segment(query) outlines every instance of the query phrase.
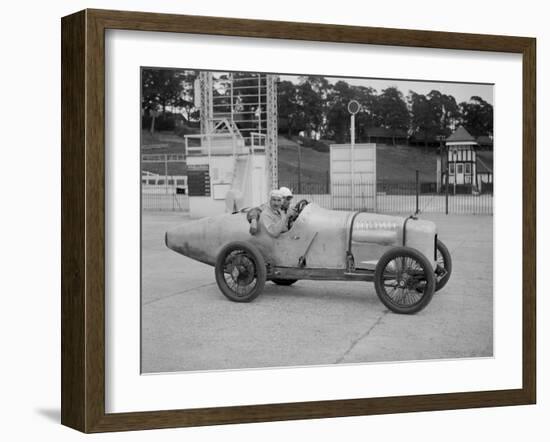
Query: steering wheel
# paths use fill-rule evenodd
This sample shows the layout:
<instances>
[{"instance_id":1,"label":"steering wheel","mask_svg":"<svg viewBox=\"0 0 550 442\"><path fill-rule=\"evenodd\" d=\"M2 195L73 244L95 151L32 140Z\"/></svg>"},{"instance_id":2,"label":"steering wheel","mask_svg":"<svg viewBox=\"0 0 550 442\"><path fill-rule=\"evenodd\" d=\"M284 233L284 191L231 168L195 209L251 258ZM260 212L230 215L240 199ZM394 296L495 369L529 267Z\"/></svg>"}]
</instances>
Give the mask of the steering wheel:
<instances>
[{"instance_id":1,"label":"steering wheel","mask_svg":"<svg viewBox=\"0 0 550 442\"><path fill-rule=\"evenodd\" d=\"M309 203L306 199L300 201L295 205L293 209L294 211L294 215L289 217L288 220L287 226L289 230L293 227L292 226L306 205L310 204Z\"/></svg>"},{"instance_id":2,"label":"steering wheel","mask_svg":"<svg viewBox=\"0 0 550 442\"><path fill-rule=\"evenodd\" d=\"M310 202L305 199L302 200L301 200L295 205L294 209L298 215L302 212L302 211L309 203Z\"/></svg>"}]
</instances>

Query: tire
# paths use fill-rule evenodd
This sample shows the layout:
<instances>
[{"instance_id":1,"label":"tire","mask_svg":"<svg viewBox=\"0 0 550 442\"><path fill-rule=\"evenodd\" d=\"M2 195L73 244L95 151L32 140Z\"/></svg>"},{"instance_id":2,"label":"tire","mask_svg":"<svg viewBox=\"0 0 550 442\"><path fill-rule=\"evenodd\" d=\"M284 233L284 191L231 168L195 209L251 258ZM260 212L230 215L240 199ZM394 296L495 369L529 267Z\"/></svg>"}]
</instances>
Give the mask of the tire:
<instances>
[{"instance_id":1,"label":"tire","mask_svg":"<svg viewBox=\"0 0 550 442\"><path fill-rule=\"evenodd\" d=\"M432 264L424 255L415 249L407 247L395 247L384 254L379 260L375 269L374 282L377 295L383 304L392 311L399 314L411 314L419 312L429 304L435 291L436 282Z\"/></svg>"},{"instance_id":2,"label":"tire","mask_svg":"<svg viewBox=\"0 0 550 442\"><path fill-rule=\"evenodd\" d=\"M278 279L272 279L272 282L278 285L283 286L290 286L299 280L295 279L280 279L276 278Z\"/></svg>"},{"instance_id":3,"label":"tire","mask_svg":"<svg viewBox=\"0 0 550 442\"><path fill-rule=\"evenodd\" d=\"M266 266L263 257L256 247L245 242L234 242L225 246L220 252L217 258L215 266L215 275L217 284L222 293L230 300L236 302L249 302L255 299L262 291L264 287L266 279Z\"/></svg>"},{"instance_id":4,"label":"tire","mask_svg":"<svg viewBox=\"0 0 550 442\"><path fill-rule=\"evenodd\" d=\"M442 289L446 285L449 280L451 276L452 270L452 259L449 251L443 242L438 239L436 247L437 249L437 266L435 278L436 278L436 285L435 290L436 292Z\"/></svg>"}]
</instances>

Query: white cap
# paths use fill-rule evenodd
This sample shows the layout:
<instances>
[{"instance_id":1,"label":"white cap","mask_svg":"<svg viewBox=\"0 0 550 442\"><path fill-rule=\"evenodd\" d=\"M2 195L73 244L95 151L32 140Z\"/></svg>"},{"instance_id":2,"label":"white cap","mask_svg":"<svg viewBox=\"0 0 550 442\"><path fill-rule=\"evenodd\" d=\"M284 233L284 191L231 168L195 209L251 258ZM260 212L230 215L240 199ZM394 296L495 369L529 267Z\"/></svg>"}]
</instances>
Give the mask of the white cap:
<instances>
[{"instance_id":1,"label":"white cap","mask_svg":"<svg viewBox=\"0 0 550 442\"><path fill-rule=\"evenodd\" d=\"M271 191L269 195L271 199L273 197L283 198L283 196L282 192L278 189L274 189L272 190Z\"/></svg>"},{"instance_id":2,"label":"white cap","mask_svg":"<svg viewBox=\"0 0 550 442\"><path fill-rule=\"evenodd\" d=\"M282 197L286 198L287 197L291 197L293 196L292 192L289 188L285 187L281 187L279 190L282 195Z\"/></svg>"}]
</instances>

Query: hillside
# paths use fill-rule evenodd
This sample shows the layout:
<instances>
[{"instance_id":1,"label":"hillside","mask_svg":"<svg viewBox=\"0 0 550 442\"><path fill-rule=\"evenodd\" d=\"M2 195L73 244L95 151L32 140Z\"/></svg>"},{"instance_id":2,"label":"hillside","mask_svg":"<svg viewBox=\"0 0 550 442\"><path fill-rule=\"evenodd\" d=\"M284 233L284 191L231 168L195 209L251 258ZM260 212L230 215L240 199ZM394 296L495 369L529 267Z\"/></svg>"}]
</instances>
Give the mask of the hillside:
<instances>
[{"instance_id":1,"label":"hillside","mask_svg":"<svg viewBox=\"0 0 550 442\"><path fill-rule=\"evenodd\" d=\"M141 130L141 154L152 154L156 155L163 154L185 154L185 143L184 139L170 131L164 132L159 131L152 135L148 130ZM165 175L165 165L163 161L153 162L142 163L142 170L155 174L161 175ZM173 163L168 163L167 171L168 175L177 175L179 176L187 174L186 162L175 162Z\"/></svg>"},{"instance_id":2,"label":"hillside","mask_svg":"<svg viewBox=\"0 0 550 442\"><path fill-rule=\"evenodd\" d=\"M421 148L402 145L390 146L392 145L377 145L377 180L402 181L411 181L415 179L415 171L419 169L420 175L420 179L425 182L436 182L436 161L437 155L434 151L426 152Z\"/></svg>"},{"instance_id":3,"label":"hillside","mask_svg":"<svg viewBox=\"0 0 550 442\"><path fill-rule=\"evenodd\" d=\"M184 153L185 153L185 140L171 131L162 132L158 131L153 135L147 130L141 130L141 153L144 154Z\"/></svg>"},{"instance_id":4,"label":"hillside","mask_svg":"<svg viewBox=\"0 0 550 442\"><path fill-rule=\"evenodd\" d=\"M316 151L311 148L301 147L302 159L301 167L302 171L301 175L303 183L326 183L328 178L329 168L329 153L325 153ZM278 162L279 182L286 184L297 183L298 179L298 144L295 142L285 137L279 136L278 141L279 146L278 153Z\"/></svg>"},{"instance_id":5,"label":"hillside","mask_svg":"<svg viewBox=\"0 0 550 442\"><path fill-rule=\"evenodd\" d=\"M399 145L395 146L385 145L377 145L377 172L378 180L399 181L412 181L415 177L415 170L419 170L422 182L435 182L436 164L436 156L434 152L428 153L421 148ZM301 169L302 183L326 184L328 180L330 156L328 152L320 152L308 147L301 147L302 156ZM278 141L279 145L278 158L279 182L283 185L296 186L298 181L298 143L283 136L279 136ZM148 131L142 131L141 145L141 154L185 153L184 139L170 132L156 132L153 137ZM148 163L143 165L143 169L153 173L164 174L164 163ZM171 163L169 167L169 174L181 175L187 173L184 163Z\"/></svg>"},{"instance_id":6,"label":"hillside","mask_svg":"<svg viewBox=\"0 0 550 442\"><path fill-rule=\"evenodd\" d=\"M415 171L419 169L421 180L427 182L436 182L436 154L432 152L428 153L420 148L401 145L392 146L388 145L377 145L377 180L402 181L410 181L415 179ZM302 147L302 183L326 183L329 168L329 152L319 152L311 148ZM284 183L295 183L298 179L298 147L297 143L284 137L279 137L279 182Z\"/></svg>"}]
</instances>

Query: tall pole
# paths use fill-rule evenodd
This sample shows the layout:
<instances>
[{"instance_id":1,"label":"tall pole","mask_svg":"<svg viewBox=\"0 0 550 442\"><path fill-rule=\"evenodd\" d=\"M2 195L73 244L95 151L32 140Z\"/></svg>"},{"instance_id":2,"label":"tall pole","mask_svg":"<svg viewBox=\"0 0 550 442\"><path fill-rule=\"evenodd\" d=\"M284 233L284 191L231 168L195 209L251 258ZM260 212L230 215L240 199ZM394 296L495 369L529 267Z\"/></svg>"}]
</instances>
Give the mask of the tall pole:
<instances>
[{"instance_id":1,"label":"tall pole","mask_svg":"<svg viewBox=\"0 0 550 442\"><path fill-rule=\"evenodd\" d=\"M302 172L302 165L301 167L302 160L302 156L301 151L302 143L299 139L298 142L298 193L301 194L302 192L301 176Z\"/></svg>"},{"instance_id":2,"label":"tall pole","mask_svg":"<svg viewBox=\"0 0 550 442\"><path fill-rule=\"evenodd\" d=\"M230 85L230 101L231 121L233 125L234 123L235 118L234 115L234 90L233 85L234 87L233 77L233 73L229 73Z\"/></svg>"},{"instance_id":3,"label":"tall pole","mask_svg":"<svg viewBox=\"0 0 550 442\"><path fill-rule=\"evenodd\" d=\"M258 131L260 135L262 133L261 116L261 78L262 78L261 74L258 74L258 114L257 112L258 120ZM267 83L267 78L266 81Z\"/></svg>"},{"instance_id":4,"label":"tall pole","mask_svg":"<svg viewBox=\"0 0 550 442\"><path fill-rule=\"evenodd\" d=\"M445 183L445 212L447 216L449 212L449 158L449 151L448 146L446 146L444 152L445 152L446 162Z\"/></svg>"},{"instance_id":5,"label":"tall pole","mask_svg":"<svg viewBox=\"0 0 550 442\"><path fill-rule=\"evenodd\" d=\"M351 183L351 210L355 210L355 114L361 110L361 106L357 100L351 100L348 104L348 111L351 115L351 125L350 129L351 135L350 155Z\"/></svg>"},{"instance_id":6,"label":"tall pole","mask_svg":"<svg viewBox=\"0 0 550 442\"><path fill-rule=\"evenodd\" d=\"M353 112L351 115L351 156L350 160L351 164L351 196L352 200L351 209L354 210L355 208L355 192L354 163L354 159L355 137L355 115Z\"/></svg>"},{"instance_id":7,"label":"tall pole","mask_svg":"<svg viewBox=\"0 0 550 442\"><path fill-rule=\"evenodd\" d=\"M268 188L269 190L278 188L278 166L277 115L277 77L270 74L266 76L266 108L266 117L267 121L266 126L266 145L265 147L268 173L266 174L268 178Z\"/></svg>"}]
</instances>

